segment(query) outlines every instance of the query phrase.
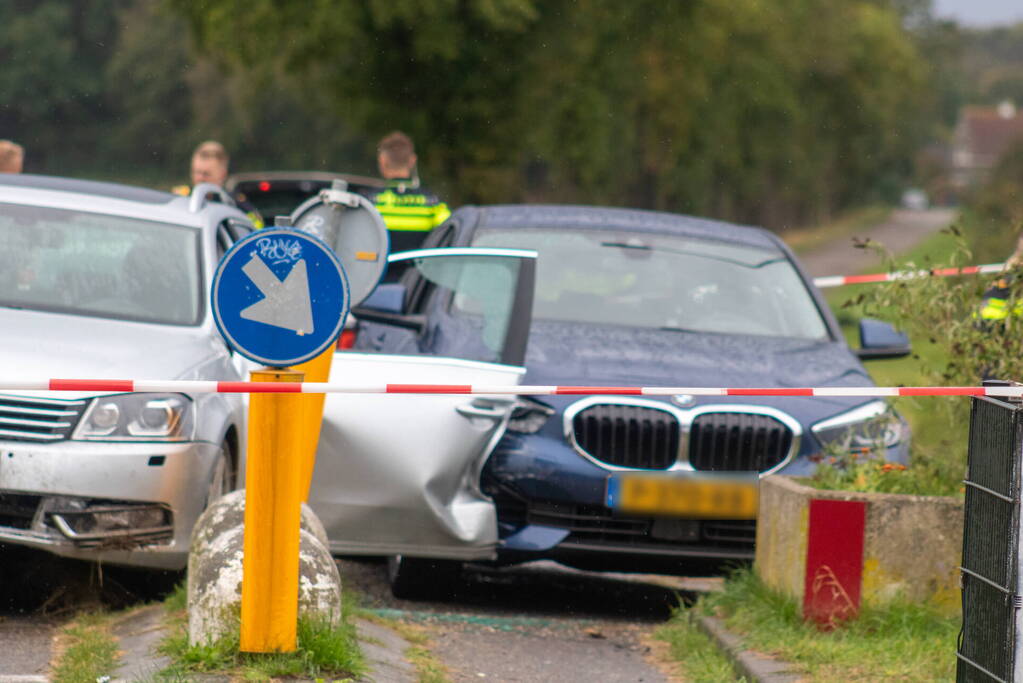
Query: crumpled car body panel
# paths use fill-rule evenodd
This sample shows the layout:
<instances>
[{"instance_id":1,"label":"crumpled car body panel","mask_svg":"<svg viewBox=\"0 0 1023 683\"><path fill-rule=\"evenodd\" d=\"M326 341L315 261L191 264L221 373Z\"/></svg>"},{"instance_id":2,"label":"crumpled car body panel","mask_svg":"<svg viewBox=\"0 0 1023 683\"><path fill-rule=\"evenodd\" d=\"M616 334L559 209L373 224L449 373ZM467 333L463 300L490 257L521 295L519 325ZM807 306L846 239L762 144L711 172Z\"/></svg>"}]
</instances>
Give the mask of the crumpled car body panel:
<instances>
[{"instance_id":1,"label":"crumpled car body panel","mask_svg":"<svg viewBox=\"0 0 1023 683\"><path fill-rule=\"evenodd\" d=\"M514 397L505 396L332 394L327 397L309 503L324 523L333 553L373 555L397 554L458 559L493 559L498 541L496 511L491 500L479 491L479 472L504 429ZM391 383L519 384L522 368L435 357L338 353L334 359L330 381L358 384Z\"/></svg>"}]
</instances>

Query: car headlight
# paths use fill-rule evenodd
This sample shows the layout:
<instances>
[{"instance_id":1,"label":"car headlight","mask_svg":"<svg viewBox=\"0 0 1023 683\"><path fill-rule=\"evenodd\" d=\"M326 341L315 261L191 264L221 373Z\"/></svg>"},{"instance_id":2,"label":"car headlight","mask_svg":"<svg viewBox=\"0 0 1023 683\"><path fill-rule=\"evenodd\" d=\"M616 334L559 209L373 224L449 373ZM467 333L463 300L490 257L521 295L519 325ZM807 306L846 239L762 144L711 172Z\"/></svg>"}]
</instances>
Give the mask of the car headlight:
<instances>
[{"instance_id":1,"label":"car headlight","mask_svg":"<svg viewBox=\"0 0 1023 683\"><path fill-rule=\"evenodd\" d=\"M531 399L520 397L519 401L513 409L507 427L508 431L526 434L532 434L538 432L555 412L553 408L541 402Z\"/></svg>"},{"instance_id":2,"label":"car headlight","mask_svg":"<svg viewBox=\"0 0 1023 683\"><path fill-rule=\"evenodd\" d=\"M906 436L906 425L900 417L891 411L885 401L875 401L812 425L812 431L824 447L831 447L849 451L863 451L897 446Z\"/></svg>"},{"instance_id":3,"label":"car headlight","mask_svg":"<svg viewBox=\"0 0 1023 683\"><path fill-rule=\"evenodd\" d=\"M74 433L72 438L87 440L145 441L151 440L182 441L192 439L194 430L194 403L186 396L181 394L131 393L96 398L91 401Z\"/></svg>"}]
</instances>

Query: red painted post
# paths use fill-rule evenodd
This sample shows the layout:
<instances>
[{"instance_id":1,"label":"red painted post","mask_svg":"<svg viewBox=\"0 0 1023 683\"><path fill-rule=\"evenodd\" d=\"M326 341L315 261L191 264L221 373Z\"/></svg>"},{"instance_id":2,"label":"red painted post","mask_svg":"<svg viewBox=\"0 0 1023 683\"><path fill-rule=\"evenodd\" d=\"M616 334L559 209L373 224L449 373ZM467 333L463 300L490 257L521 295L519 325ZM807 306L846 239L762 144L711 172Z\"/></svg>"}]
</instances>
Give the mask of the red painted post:
<instances>
[{"instance_id":1,"label":"red painted post","mask_svg":"<svg viewBox=\"0 0 1023 683\"><path fill-rule=\"evenodd\" d=\"M859 612L861 594L866 503L857 501L811 500L809 504L809 517L803 609L804 619L813 621L823 628L832 629L842 621L853 617Z\"/></svg>"}]
</instances>

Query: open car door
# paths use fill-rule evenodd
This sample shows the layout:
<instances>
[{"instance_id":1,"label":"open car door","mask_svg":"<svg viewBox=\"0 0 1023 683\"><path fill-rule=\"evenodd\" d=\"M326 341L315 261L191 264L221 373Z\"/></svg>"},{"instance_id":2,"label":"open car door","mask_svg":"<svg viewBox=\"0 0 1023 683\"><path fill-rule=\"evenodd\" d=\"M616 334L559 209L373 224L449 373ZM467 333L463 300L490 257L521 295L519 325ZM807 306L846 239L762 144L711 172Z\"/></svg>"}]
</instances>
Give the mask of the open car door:
<instances>
[{"instance_id":1,"label":"open car door","mask_svg":"<svg viewBox=\"0 0 1023 683\"><path fill-rule=\"evenodd\" d=\"M309 502L325 525L332 552L340 554L397 555L465 560L493 558L497 542L496 507L479 489L480 470L503 433L516 400L514 395L330 395L327 399ZM460 384L519 385L531 319L536 251L477 248L445 248L398 253L389 257L389 266L405 268L399 283L383 285L355 313L359 320L355 350L335 355L329 381L359 384Z\"/></svg>"}]
</instances>

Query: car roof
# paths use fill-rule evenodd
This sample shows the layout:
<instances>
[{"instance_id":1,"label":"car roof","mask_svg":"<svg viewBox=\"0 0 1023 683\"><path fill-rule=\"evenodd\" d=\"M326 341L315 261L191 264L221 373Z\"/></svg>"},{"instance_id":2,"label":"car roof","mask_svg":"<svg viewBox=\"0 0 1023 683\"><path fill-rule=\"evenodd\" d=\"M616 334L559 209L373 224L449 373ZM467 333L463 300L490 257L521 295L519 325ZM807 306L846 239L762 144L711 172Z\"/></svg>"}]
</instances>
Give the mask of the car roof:
<instances>
[{"instance_id":1,"label":"car roof","mask_svg":"<svg viewBox=\"0 0 1023 683\"><path fill-rule=\"evenodd\" d=\"M177 196L171 193L140 187L114 183L30 174L0 174L0 185L23 187L91 195L151 204L165 204L170 202Z\"/></svg>"},{"instance_id":2,"label":"car roof","mask_svg":"<svg viewBox=\"0 0 1023 683\"><path fill-rule=\"evenodd\" d=\"M202 202L193 207L193 197L179 195L158 190L114 183L50 176L23 174L0 174L0 202L40 206L122 216L194 227L207 226L229 214L242 218L243 214L233 206L216 202Z\"/></svg>"},{"instance_id":3,"label":"car roof","mask_svg":"<svg viewBox=\"0 0 1023 683\"><path fill-rule=\"evenodd\" d=\"M571 205L496 205L465 207L456 211L456 215L466 209L479 211L475 229L509 229L529 227L561 227L581 229L637 231L685 236L745 244L750 246L777 249L780 245L778 238L764 229L686 215L645 210Z\"/></svg>"}]
</instances>

